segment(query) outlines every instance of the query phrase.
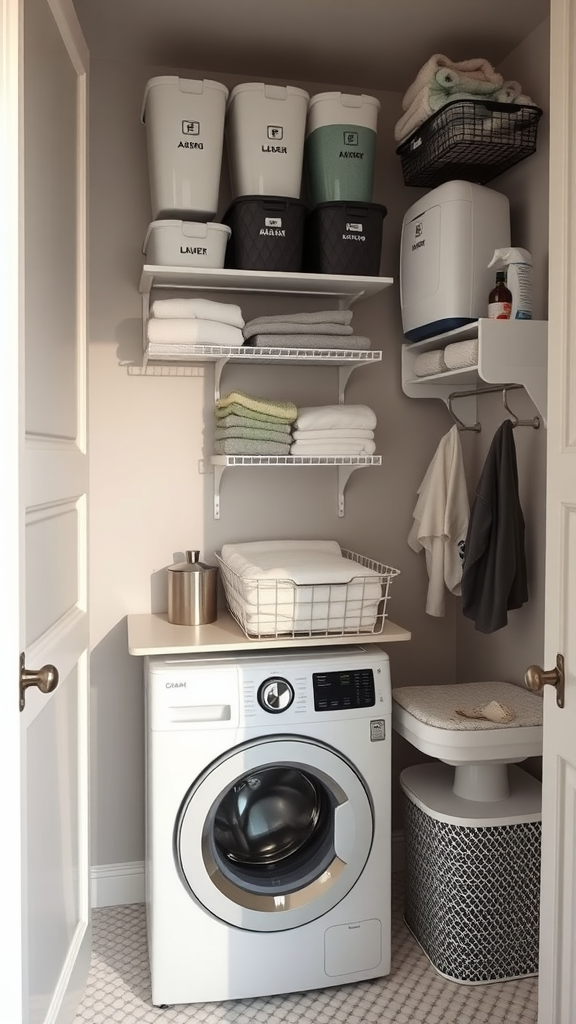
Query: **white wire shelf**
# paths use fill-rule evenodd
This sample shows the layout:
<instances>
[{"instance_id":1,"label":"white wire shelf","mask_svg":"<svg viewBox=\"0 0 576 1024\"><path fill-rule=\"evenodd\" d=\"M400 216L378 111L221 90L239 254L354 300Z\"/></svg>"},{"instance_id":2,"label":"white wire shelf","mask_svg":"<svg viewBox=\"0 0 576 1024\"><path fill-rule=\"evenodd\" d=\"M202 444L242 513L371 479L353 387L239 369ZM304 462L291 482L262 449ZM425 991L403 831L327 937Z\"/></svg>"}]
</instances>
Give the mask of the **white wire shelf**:
<instances>
[{"instance_id":1,"label":"white wire shelf","mask_svg":"<svg viewBox=\"0 0 576 1024\"><path fill-rule=\"evenodd\" d=\"M344 494L350 475L356 470L365 467L382 466L382 455L311 455L307 456L277 455L214 455L209 459L214 471L214 519L220 519L220 490L222 475L226 469L244 467L316 467L329 466L338 468L338 516L343 517L345 513Z\"/></svg>"}]
</instances>

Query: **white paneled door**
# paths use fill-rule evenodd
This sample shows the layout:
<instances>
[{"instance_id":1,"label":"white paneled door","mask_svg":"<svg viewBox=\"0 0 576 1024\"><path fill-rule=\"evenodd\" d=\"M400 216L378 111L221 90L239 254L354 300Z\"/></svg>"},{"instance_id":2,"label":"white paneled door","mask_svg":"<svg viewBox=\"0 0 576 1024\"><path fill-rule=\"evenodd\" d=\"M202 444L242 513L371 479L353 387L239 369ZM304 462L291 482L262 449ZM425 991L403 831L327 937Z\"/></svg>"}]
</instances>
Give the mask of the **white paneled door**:
<instances>
[{"instance_id":1,"label":"white paneled door","mask_svg":"<svg viewBox=\"0 0 576 1024\"><path fill-rule=\"evenodd\" d=\"M0 278L2 337L0 365L0 415L2 487L3 612L1 625L0 730L0 1019L7 1024L64 1024L73 1020L89 967L90 939L88 820L88 668L86 382L86 215L87 53L70 0L0 0L0 179L1 191ZM19 693L20 665L30 674L23 696Z\"/></svg>"},{"instance_id":2,"label":"white paneled door","mask_svg":"<svg viewBox=\"0 0 576 1024\"><path fill-rule=\"evenodd\" d=\"M543 832L539 1001L539 1024L576 1024L576 733L576 118L576 0L551 0L550 193L549 388L545 634L545 669L551 672L556 668L558 655L564 658L565 686L565 707L559 706L553 685L544 686Z\"/></svg>"}]
</instances>

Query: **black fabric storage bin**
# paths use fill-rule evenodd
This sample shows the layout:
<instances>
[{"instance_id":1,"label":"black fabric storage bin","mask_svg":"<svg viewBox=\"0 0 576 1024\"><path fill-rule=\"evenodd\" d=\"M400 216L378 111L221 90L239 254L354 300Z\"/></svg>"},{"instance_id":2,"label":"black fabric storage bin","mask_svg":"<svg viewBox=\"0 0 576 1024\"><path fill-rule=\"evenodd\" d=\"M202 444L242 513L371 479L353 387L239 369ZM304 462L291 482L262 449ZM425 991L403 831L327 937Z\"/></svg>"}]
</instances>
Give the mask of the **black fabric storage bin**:
<instances>
[{"instance_id":1,"label":"black fabric storage bin","mask_svg":"<svg viewBox=\"0 0 576 1024\"><path fill-rule=\"evenodd\" d=\"M221 220L232 229L232 234L226 249L225 267L231 269L289 272L300 272L302 268L303 237L306 208L301 201L284 197L262 196L243 196L232 203Z\"/></svg>"},{"instance_id":2,"label":"black fabric storage bin","mask_svg":"<svg viewBox=\"0 0 576 1024\"><path fill-rule=\"evenodd\" d=\"M446 104L430 117L397 148L396 152L400 157L405 185L433 188L451 180L465 180L480 184L485 184L536 151L537 127L543 110L535 106L511 103L499 103L486 100L455 100Z\"/></svg>"},{"instance_id":3,"label":"black fabric storage bin","mask_svg":"<svg viewBox=\"0 0 576 1024\"><path fill-rule=\"evenodd\" d=\"M317 205L306 219L304 243L304 268L305 272L343 275L378 276L380 267L383 221L388 210L381 204L332 201Z\"/></svg>"}]
</instances>

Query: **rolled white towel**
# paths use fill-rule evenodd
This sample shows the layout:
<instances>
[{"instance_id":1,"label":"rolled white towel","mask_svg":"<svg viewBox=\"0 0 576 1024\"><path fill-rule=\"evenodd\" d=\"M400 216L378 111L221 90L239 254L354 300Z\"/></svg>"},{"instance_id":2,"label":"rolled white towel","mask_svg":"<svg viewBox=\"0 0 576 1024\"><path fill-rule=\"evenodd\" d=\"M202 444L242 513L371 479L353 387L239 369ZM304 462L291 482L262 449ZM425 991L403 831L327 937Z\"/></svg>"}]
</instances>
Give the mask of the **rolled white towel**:
<instances>
[{"instance_id":1,"label":"rolled white towel","mask_svg":"<svg viewBox=\"0 0 576 1024\"><path fill-rule=\"evenodd\" d=\"M416 357L414 364L414 372L416 376L421 377L440 373L444 372L447 368L444 358L444 350L440 349L438 350L432 350L422 353Z\"/></svg>"},{"instance_id":2,"label":"rolled white towel","mask_svg":"<svg viewBox=\"0 0 576 1024\"><path fill-rule=\"evenodd\" d=\"M373 430L377 422L375 412L365 405L342 405L328 405L316 407L302 407L298 409L296 428L301 430L315 429L348 428L369 429Z\"/></svg>"},{"instance_id":3,"label":"rolled white towel","mask_svg":"<svg viewBox=\"0 0 576 1024\"><path fill-rule=\"evenodd\" d=\"M147 322L147 337L149 342L159 344L172 344L176 343L194 345L208 345L238 347L244 344L242 330L229 324L210 320L186 318L168 318L164 319L152 317Z\"/></svg>"},{"instance_id":4,"label":"rolled white towel","mask_svg":"<svg viewBox=\"0 0 576 1024\"><path fill-rule=\"evenodd\" d=\"M444 358L447 369L454 369L463 368L476 365L478 361L478 339L471 339L448 344L444 350Z\"/></svg>"},{"instance_id":5,"label":"rolled white towel","mask_svg":"<svg viewBox=\"0 0 576 1024\"><path fill-rule=\"evenodd\" d=\"M245 323L240 306L230 303L219 302L212 300L200 298L171 298L154 300L151 307L151 316L158 318L183 318L203 319L227 324L242 329Z\"/></svg>"}]
</instances>

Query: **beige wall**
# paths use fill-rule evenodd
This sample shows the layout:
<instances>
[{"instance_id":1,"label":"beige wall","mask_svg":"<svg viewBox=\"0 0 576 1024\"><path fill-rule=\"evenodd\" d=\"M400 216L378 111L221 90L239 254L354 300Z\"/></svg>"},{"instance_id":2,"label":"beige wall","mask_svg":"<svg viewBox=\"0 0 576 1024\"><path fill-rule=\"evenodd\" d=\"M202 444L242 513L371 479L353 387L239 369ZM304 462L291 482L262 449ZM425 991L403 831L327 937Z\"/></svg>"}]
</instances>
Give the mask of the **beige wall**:
<instances>
[{"instance_id":1,"label":"beige wall","mask_svg":"<svg viewBox=\"0 0 576 1024\"><path fill-rule=\"evenodd\" d=\"M91 515L93 864L100 865L143 860L144 797L142 663L127 654L125 616L166 607L165 568L186 547L198 547L208 562L224 542L256 538L328 538L402 570L391 591L390 617L412 631L412 642L389 645L394 685L455 680L458 643L458 674L469 672L466 631L456 599L448 596L446 617L434 620L424 612L427 580L423 556L411 552L406 543L418 486L439 440L452 423L446 408L434 399L411 400L402 394L400 379L401 325L397 284L354 308L354 331L371 336L373 348L383 349L382 363L353 372L347 391L347 402L368 404L377 412L377 451L383 455L383 467L354 472L347 488L345 518L336 516L336 473L329 469L230 469L222 479L220 521L212 519L212 477L199 473L199 464L210 452L213 398L212 369L184 378L130 376L126 363L138 361L141 345L140 248L150 219L145 132L138 119L147 78L167 72L192 77L211 77L232 86L242 79L217 72L136 67L94 60L91 89L91 176L90 369ZM374 201L387 205L381 273L397 280L400 230L404 213L421 191L404 187L399 161L394 152L393 126L400 113L400 94L379 94L381 107ZM304 405L336 402L336 370L320 368L235 367L227 369L222 390L235 388ZM536 489L543 489L543 454L537 462L532 445L543 445L543 434L517 439L538 474L530 488L521 469L532 563L541 566L544 539ZM240 296L245 317L326 306L324 301ZM510 658L519 662L515 633L508 629L489 650L499 657L491 672L509 675ZM493 430L489 419L481 438L463 434L462 442L472 479ZM394 774L422 756L394 737ZM227 171L223 171L220 213L228 201ZM531 607L526 644L532 645L533 617L542 610ZM339 86L300 83L312 93ZM394 827L401 827L396 798ZM534 183L525 193L532 204ZM478 657L488 658L481 643Z\"/></svg>"}]
</instances>

